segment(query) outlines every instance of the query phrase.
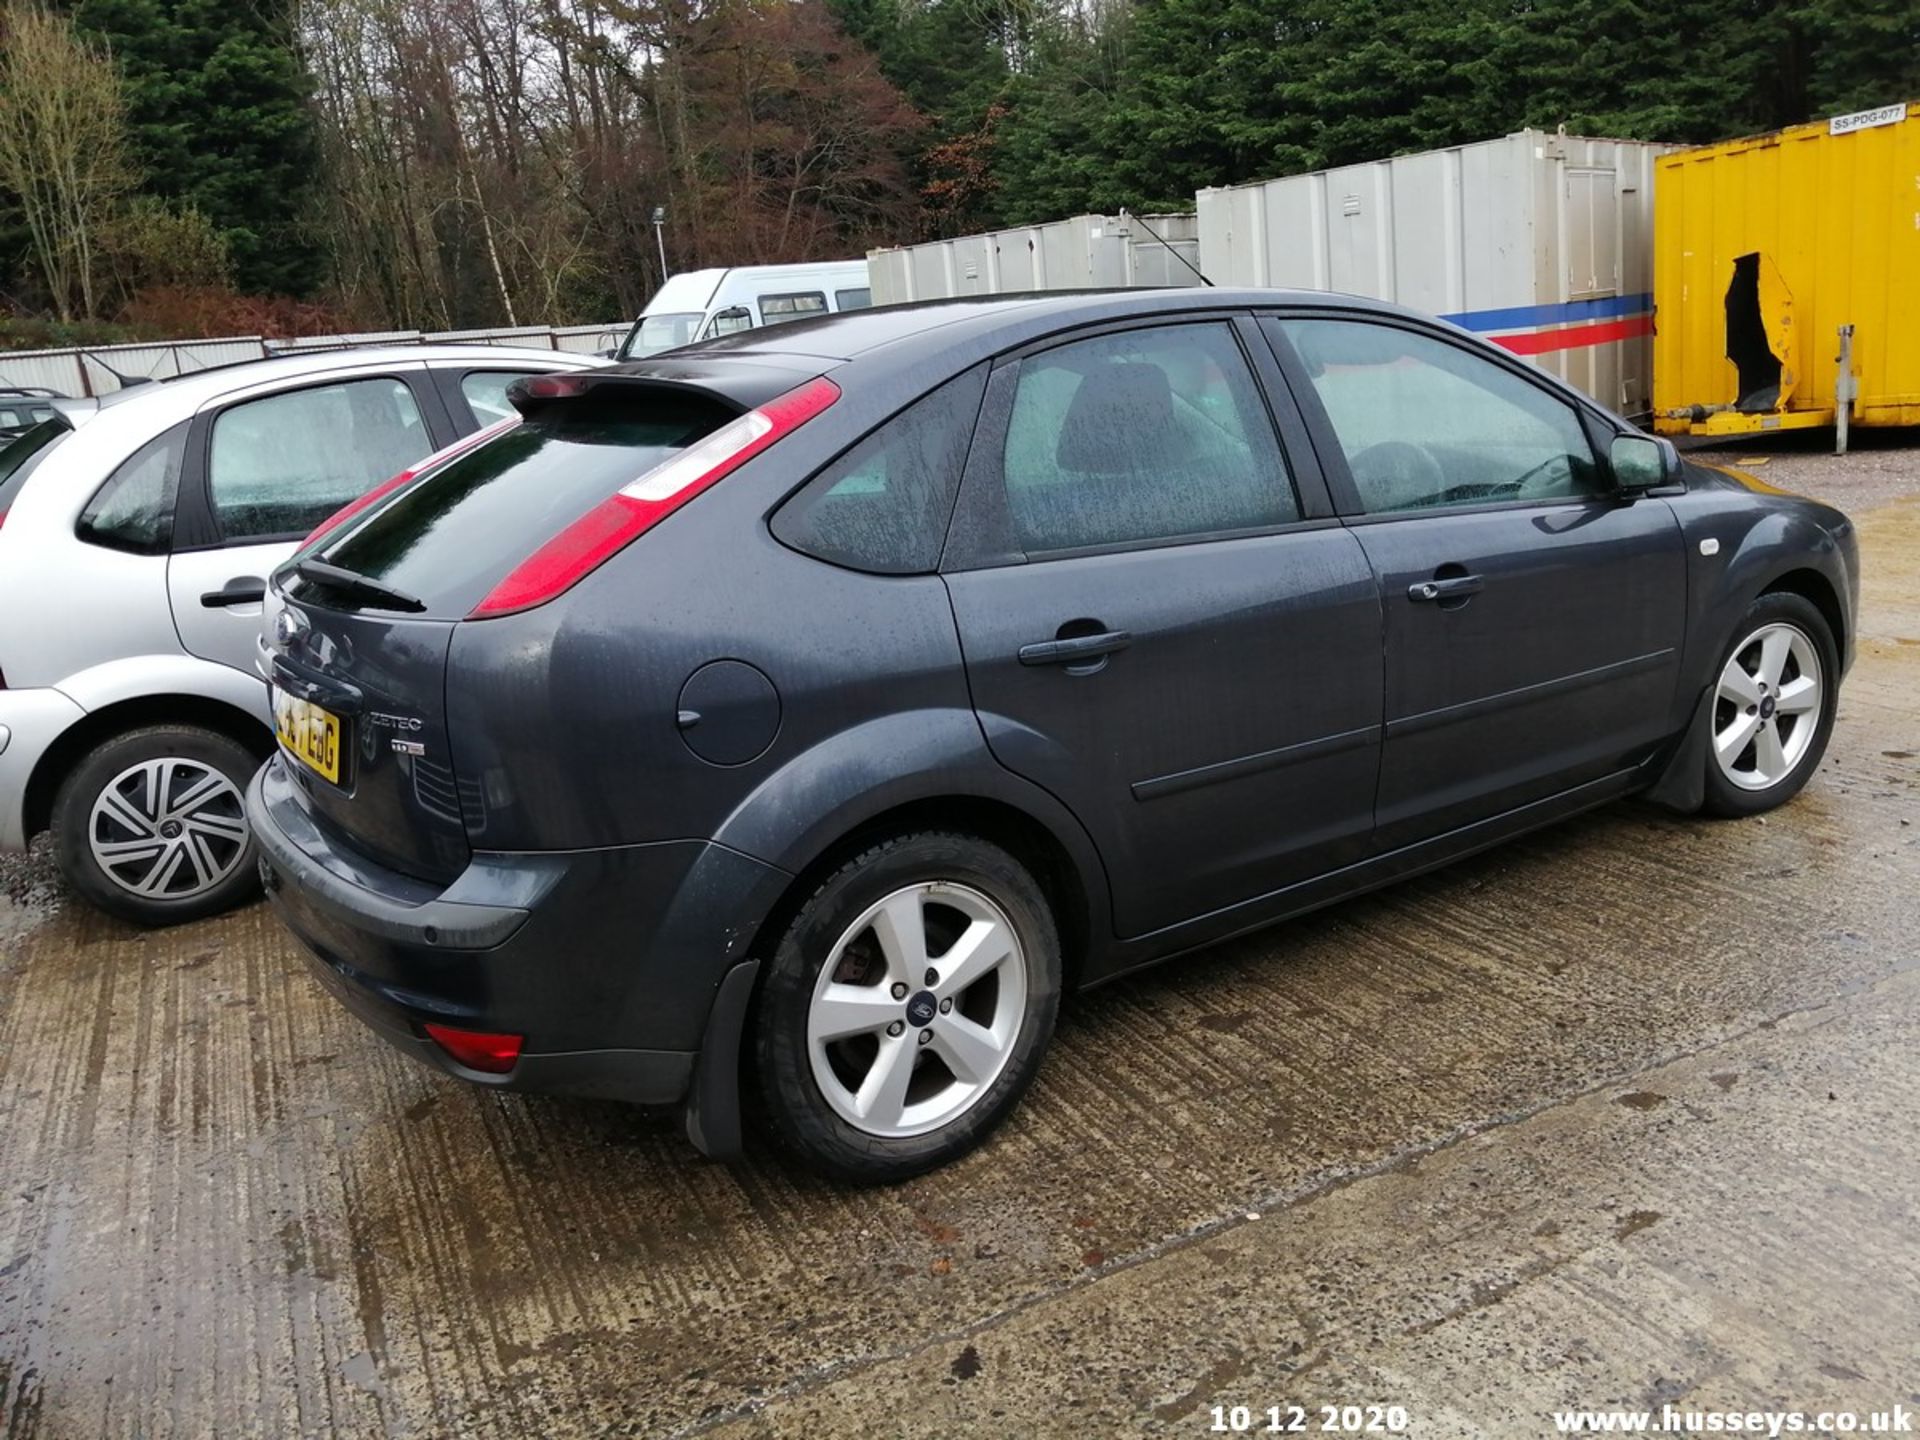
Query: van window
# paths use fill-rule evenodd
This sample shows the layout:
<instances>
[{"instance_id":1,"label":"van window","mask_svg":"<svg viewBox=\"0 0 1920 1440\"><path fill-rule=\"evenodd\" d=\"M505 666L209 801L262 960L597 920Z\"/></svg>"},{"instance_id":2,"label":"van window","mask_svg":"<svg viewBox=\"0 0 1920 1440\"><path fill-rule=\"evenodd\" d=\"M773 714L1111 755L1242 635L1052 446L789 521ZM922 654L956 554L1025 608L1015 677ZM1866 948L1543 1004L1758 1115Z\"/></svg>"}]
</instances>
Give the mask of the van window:
<instances>
[{"instance_id":1,"label":"van window","mask_svg":"<svg viewBox=\"0 0 1920 1440\"><path fill-rule=\"evenodd\" d=\"M836 308L841 311L848 311L872 307L871 288L863 288L837 290L835 294Z\"/></svg>"},{"instance_id":2,"label":"van window","mask_svg":"<svg viewBox=\"0 0 1920 1440\"><path fill-rule=\"evenodd\" d=\"M693 342L703 317L701 312L666 312L643 315L621 351L619 359L636 359Z\"/></svg>"},{"instance_id":3,"label":"van window","mask_svg":"<svg viewBox=\"0 0 1920 1440\"><path fill-rule=\"evenodd\" d=\"M734 334L753 328L752 314L743 306L734 306L716 312L708 324L701 338L705 339Z\"/></svg>"},{"instance_id":4,"label":"van window","mask_svg":"<svg viewBox=\"0 0 1920 1440\"><path fill-rule=\"evenodd\" d=\"M758 300L763 323L774 324L826 313L827 307L824 292L804 292L787 294L763 295Z\"/></svg>"}]
</instances>

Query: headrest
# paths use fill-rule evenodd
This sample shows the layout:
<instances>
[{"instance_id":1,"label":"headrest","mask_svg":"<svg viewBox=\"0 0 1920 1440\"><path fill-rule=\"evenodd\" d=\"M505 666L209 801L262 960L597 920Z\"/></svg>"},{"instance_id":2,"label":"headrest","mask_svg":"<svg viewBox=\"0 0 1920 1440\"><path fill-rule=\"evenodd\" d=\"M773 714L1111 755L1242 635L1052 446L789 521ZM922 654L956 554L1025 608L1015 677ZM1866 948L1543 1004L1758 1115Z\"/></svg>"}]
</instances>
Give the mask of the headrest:
<instances>
[{"instance_id":1,"label":"headrest","mask_svg":"<svg viewBox=\"0 0 1920 1440\"><path fill-rule=\"evenodd\" d=\"M1163 369L1144 361L1103 365L1086 372L1070 404L1055 455L1061 469L1093 474L1126 474L1141 466L1140 439L1143 433L1163 440L1171 438L1173 419L1171 387Z\"/></svg>"}]
</instances>

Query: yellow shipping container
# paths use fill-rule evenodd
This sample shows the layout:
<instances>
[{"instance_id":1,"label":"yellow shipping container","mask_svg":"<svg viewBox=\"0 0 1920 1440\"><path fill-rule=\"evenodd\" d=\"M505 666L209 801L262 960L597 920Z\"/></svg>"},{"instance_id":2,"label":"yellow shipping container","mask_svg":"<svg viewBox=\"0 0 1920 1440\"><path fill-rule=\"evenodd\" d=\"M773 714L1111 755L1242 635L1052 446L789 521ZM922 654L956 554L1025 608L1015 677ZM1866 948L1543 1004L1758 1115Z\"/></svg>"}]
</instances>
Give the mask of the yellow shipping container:
<instances>
[{"instance_id":1,"label":"yellow shipping container","mask_svg":"<svg viewBox=\"0 0 1920 1440\"><path fill-rule=\"evenodd\" d=\"M1901 104L1763 135L1670 154L1655 162L1655 428L1667 433L1736 435L1798 427L1920 424L1920 105ZM1842 382L1842 352L1849 353L1850 386Z\"/></svg>"}]
</instances>

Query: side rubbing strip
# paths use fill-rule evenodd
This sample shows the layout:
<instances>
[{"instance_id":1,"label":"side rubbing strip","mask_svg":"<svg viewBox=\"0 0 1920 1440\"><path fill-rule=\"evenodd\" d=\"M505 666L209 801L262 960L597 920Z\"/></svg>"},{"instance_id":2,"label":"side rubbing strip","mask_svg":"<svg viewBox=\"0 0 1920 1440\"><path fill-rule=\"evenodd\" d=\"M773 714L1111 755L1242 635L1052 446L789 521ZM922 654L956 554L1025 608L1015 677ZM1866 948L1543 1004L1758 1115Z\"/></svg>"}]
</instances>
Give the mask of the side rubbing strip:
<instances>
[{"instance_id":1,"label":"side rubbing strip","mask_svg":"<svg viewBox=\"0 0 1920 1440\"><path fill-rule=\"evenodd\" d=\"M1670 660L1676 652L1669 648L1543 682L1392 720L1386 724L1386 736L1390 739L1462 721L1493 711L1536 701L1659 667Z\"/></svg>"},{"instance_id":2,"label":"side rubbing strip","mask_svg":"<svg viewBox=\"0 0 1920 1440\"><path fill-rule=\"evenodd\" d=\"M1379 743L1381 730L1380 726L1368 726L1293 745L1133 783L1130 789L1136 801L1146 801L1348 750Z\"/></svg>"}]
</instances>

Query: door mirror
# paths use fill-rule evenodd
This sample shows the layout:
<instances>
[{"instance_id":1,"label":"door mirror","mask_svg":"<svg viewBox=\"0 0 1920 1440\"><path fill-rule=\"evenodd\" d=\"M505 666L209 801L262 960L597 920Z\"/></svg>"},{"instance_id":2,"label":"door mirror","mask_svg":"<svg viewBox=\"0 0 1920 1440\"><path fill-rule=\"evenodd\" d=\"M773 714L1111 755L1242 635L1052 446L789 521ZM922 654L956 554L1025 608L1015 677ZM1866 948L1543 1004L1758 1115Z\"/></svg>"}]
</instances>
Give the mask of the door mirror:
<instances>
[{"instance_id":1,"label":"door mirror","mask_svg":"<svg viewBox=\"0 0 1920 1440\"><path fill-rule=\"evenodd\" d=\"M1662 438L1635 434L1623 434L1613 438L1609 452L1609 461L1616 490L1630 495L1680 482L1681 462L1678 452L1670 442Z\"/></svg>"}]
</instances>

